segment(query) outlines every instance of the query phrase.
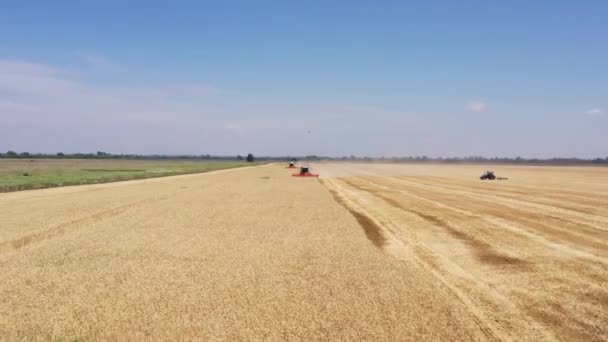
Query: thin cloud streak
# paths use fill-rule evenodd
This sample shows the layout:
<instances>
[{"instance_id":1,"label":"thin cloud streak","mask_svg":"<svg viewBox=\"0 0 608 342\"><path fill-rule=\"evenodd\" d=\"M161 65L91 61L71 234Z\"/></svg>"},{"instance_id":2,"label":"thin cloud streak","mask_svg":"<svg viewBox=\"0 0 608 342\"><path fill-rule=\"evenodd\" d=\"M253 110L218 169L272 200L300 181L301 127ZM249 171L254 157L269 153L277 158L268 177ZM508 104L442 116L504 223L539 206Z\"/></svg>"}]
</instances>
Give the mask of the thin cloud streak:
<instances>
[{"instance_id":1,"label":"thin cloud streak","mask_svg":"<svg viewBox=\"0 0 608 342\"><path fill-rule=\"evenodd\" d=\"M605 112L605 110L601 108L593 108L587 111L586 110L586 114L592 117L600 117L604 116Z\"/></svg>"},{"instance_id":2,"label":"thin cloud streak","mask_svg":"<svg viewBox=\"0 0 608 342\"><path fill-rule=\"evenodd\" d=\"M120 65L109 58L105 56L96 53L84 51L79 51L74 53L75 56L88 64L94 68L109 71L118 71L122 69Z\"/></svg>"},{"instance_id":3,"label":"thin cloud streak","mask_svg":"<svg viewBox=\"0 0 608 342\"><path fill-rule=\"evenodd\" d=\"M478 100L475 100L468 102L465 107L465 110L472 112L484 112L488 110L488 106L487 103Z\"/></svg>"}]
</instances>

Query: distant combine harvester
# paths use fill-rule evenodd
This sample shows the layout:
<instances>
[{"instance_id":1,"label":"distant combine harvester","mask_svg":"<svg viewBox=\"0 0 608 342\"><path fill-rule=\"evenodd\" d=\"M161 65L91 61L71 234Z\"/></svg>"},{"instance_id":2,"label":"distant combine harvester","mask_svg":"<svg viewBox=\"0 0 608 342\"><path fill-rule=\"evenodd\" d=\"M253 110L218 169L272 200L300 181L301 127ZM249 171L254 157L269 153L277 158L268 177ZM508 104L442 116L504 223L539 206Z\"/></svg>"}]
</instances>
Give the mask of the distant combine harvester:
<instances>
[{"instance_id":1,"label":"distant combine harvester","mask_svg":"<svg viewBox=\"0 0 608 342\"><path fill-rule=\"evenodd\" d=\"M307 165L305 165L300 167L300 171L297 173L292 174L292 176L297 177L319 177L319 175L318 174L314 174L310 172L310 167Z\"/></svg>"}]
</instances>

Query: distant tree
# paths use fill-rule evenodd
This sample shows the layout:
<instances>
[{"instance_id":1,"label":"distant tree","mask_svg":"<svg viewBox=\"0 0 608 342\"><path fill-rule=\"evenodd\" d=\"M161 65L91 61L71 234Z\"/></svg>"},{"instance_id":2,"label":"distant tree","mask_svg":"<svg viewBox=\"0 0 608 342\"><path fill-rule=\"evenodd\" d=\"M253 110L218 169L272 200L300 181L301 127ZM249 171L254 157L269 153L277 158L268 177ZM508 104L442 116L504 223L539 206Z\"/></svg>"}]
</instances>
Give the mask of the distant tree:
<instances>
[{"instance_id":1,"label":"distant tree","mask_svg":"<svg viewBox=\"0 0 608 342\"><path fill-rule=\"evenodd\" d=\"M28 158L30 157L30 153L28 152L23 152L19 154L19 157L22 158Z\"/></svg>"},{"instance_id":2,"label":"distant tree","mask_svg":"<svg viewBox=\"0 0 608 342\"><path fill-rule=\"evenodd\" d=\"M55 155L59 158L64 158L65 156L66 155L62 152L59 152Z\"/></svg>"},{"instance_id":3,"label":"distant tree","mask_svg":"<svg viewBox=\"0 0 608 342\"><path fill-rule=\"evenodd\" d=\"M8 151L6 154L7 157L9 158L13 158L17 157L17 153L13 151Z\"/></svg>"},{"instance_id":4,"label":"distant tree","mask_svg":"<svg viewBox=\"0 0 608 342\"><path fill-rule=\"evenodd\" d=\"M249 153L247 156L246 160L248 161L246 162L252 162L254 161L254 157L253 154Z\"/></svg>"},{"instance_id":5,"label":"distant tree","mask_svg":"<svg viewBox=\"0 0 608 342\"><path fill-rule=\"evenodd\" d=\"M237 160L243 160L244 159L243 156L239 155L237 155Z\"/></svg>"}]
</instances>

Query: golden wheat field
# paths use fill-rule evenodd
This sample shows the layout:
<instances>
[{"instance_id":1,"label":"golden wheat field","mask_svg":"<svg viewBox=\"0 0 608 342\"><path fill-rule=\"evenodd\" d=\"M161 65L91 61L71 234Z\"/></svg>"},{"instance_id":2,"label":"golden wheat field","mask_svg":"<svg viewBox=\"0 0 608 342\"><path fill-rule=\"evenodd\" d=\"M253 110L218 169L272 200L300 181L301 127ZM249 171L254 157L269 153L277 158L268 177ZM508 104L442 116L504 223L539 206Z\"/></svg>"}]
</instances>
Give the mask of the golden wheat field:
<instances>
[{"instance_id":1,"label":"golden wheat field","mask_svg":"<svg viewBox=\"0 0 608 342\"><path fill-rule=\"evenodd\" d=\"M313 165L322 178L296 178L282 165L268 165L191 175L0 194L0 339L50 340L97 339L212 340L607 340L608 332L608 169L585 167L493 167L499 176L509 177L508 181L480 181L478 177L488 166L400 165L330 163Z\"/></svg>"},{"instance_id":2,"label":"golden wheat field","mask_svg":"<svg viewBox=\"0 0 608 342\"><path fill-rule=\"evenodd\" d=\"M484 332L487 339L544 340L607 340L608 334L608 169L587 167L524 167L502 166L494 167L498 176L509 177L507 181L480 181L477 177L488 166L368 165L335 165L326 165L325 183L339 201L365 219L370 240L387 253L404 262L418 264L449 292L455 305L463 307L469 316Z\"/></svg>"}]
</instances>

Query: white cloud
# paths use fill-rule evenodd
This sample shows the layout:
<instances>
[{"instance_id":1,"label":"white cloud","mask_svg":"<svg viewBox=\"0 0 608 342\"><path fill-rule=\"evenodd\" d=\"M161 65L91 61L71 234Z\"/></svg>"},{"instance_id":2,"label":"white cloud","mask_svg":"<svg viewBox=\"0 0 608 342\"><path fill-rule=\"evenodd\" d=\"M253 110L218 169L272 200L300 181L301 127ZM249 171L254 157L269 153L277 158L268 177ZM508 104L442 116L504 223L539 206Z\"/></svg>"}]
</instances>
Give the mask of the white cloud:
<instances>
[{"instance_id":1,"label":"white cloud","mask_svg":"<svg viewBox=\"0 0 608 342\"><path fill-rule=\"evenodd\" d=\"M19 60L11 59L0 59L0 70L7 73L29 74L42 75L54 75L63 74L66 72L62 69L51 67L46 65Z\"/></svg>"},{"instance_id":2,"label":"white cloud","mask_svg":"<svg viewBox=\"0 0 608 342\"><path fill-rule=\"evenodd\" d=\"M59 95L73 92L79 85L72 80L73 76L67 71L40 64L13 60L0 60L0 90L7 94L14 96L22 95L36 98L43 97L52 98Z\"/></svg>"},{"instance_id":3,"label":"white cloud","mask_svg":"<svg viewBox=\"0 0 608 342\"><path fill-rule=\"evenodd\" d=\"M588 115L594 117L599 117L604 116L605 110L601 108L593 108L586 111L587 116Z\"/></svg>"},{"instance_id":4,"label":"white cloud","mask_svg":"<svg viewBox=\"0 0 608 342\"><path fill-rule=\"evenodd\" d=\"M488 106L487 103L477 100L472 100L466 104L465 108L467 111L476 112L484 112L488 110Z\"/></svg>"},{"instance_id":5,"label":"white cloud","mask_svg":"<svg viewBox=\"0 0 608 342\"><path fill-rule=\"evenodd\" d=\"M38 64L0 59L0 119L19 119L23 121L24 117L31 116L32 122L43 122L51 120L68 121L80 121L92 119L108 121L129 119L140 120L146 123L162 123L176 120L189 121L195 119L203 120L218 112L203 105L202 99L206 99L212 88L204 84L173 84L158 86L135 86L129 87L94 84L81 79L71 72Z\"/></svg>"}]
</instances>

